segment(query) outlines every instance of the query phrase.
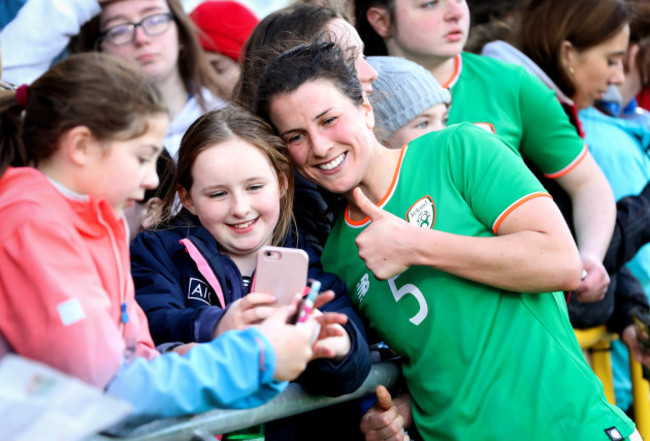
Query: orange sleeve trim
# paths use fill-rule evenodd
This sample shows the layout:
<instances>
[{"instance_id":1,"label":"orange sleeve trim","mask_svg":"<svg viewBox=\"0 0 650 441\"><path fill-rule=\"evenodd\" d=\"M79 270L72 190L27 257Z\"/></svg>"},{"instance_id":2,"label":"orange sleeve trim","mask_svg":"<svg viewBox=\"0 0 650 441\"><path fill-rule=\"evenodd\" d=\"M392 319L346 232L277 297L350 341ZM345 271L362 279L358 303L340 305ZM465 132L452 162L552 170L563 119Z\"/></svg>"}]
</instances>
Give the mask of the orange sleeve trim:
<instances>
[{"instance_id":1,"label":"orange sleeve trim","mask_svg":"<svg viewBox=\"0 0 650 441\"><path fill-rule=\"evenodd\" d=\"M492 134L496 134L496 130L493 124L488 122L475 122L473 124L480 128L481 128Z\"/></svg>"},{"instance_id":2,"label":"orange sleeve trim","mask_svg":"<svg viewBox=\"0 0 650 441\"><path fill-rule=\"evenodd\" d=\"M544 174L544 176L550 179L556 179L565 175L575 168L586 156L588 152L588 148L586 144L585 144L580 154L570 163L564 168L554 173L548 174Z\"/></svg>"},{"instance_id":3,"label":"orange sleeve trim","mask_svg":"<svg viewBox=\"0 0 650 441\"><path fill-rule=\"evenodd\" d=\"M387 200L393 192L397 182L401 168L404 156L407 149L407 145L404 145L401 149L399 158L398 163L391 182L390 186L388 190L382 198L375 206L381 207ZM369 221L369 217L365 217L365 218L359 221L355 221L351 219L349 212L349 203L346 207L344 214L345 216L345 221L352 226L361 226L365 224Z\"/></svg>"},{"instance_id":4,"label":"orange sleeve trim","mask_svg":"<svg viewBox=\"0 0 650 441\"><path fill-rule=\"evenodd\" d=\"M516 201L512 204L505 210L502 213L494 222L492 230L494 234L497 234L498 229L507 216L513 211L524 203L534 198L542 196L545 197L551 197L550 193L540 191L538 192L532 193Z\"/></svg>"},{"instance_id":5,"label":"orange sleeve trim","mask_svg":"<svg viewBox=\"0 0 650 441\"><path fill-rule=\"evenodd\" d=\"M458 78L460 70L462 63L461 55L457 54L455 57L455 61L454 70L452 75L448 81L444 84L440 86L443 88L447 88L450 89L455 83Z\"/></svg>"}]
</instances>

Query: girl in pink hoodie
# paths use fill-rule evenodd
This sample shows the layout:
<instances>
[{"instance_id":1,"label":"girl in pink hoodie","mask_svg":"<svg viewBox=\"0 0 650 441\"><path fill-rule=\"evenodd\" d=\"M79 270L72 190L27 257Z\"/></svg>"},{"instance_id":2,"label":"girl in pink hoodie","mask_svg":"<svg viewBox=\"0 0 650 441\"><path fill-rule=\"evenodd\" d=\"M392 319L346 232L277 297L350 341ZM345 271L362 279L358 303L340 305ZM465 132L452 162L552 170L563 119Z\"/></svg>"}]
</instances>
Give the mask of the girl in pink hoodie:
<instances>
[{"instance_id":1,"label":"girl in pink hoodie","mask_svg":"<svg viewBox=\"0 0 650 441\"><path fill-rule=\"evenodd\" d=\"M200 412L216 407L248 407L261 404L277 394L303 370L312 353L310 341L317 326L313 318L307 326L296 327L285 323L293 308L281 309L260 325L227 333L215 340L176 352L160 356L152 341L144 313L136 303L129 268L128 233L122 216L125 209L158 185L156 163L170 119L159 89L131 64L108 55L89 53L73 56L50 69L30 86L24 85L0 94L0 257L0 344L0 356L8 350L47 364L127 400L135 406L131 421Z\"/></svg>"}]
</instances>

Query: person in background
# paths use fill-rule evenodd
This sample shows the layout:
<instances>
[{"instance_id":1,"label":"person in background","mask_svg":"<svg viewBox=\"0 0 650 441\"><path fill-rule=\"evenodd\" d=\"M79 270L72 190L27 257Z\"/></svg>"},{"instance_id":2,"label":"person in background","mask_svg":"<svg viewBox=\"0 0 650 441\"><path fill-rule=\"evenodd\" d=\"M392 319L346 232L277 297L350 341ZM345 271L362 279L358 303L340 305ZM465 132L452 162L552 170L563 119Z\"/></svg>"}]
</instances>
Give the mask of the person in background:
<instances>
[{"instance_id":1,"label":"person in background","mask_svg":"<svg viewBox=\"0 0 650 441\"><path fill-rule=\"evenodd\" d=\"M650 4L644 1L628 0L633 9L632 20L630 24L630 41L622 60L625 78L621 84L611 87L601 100L597 100L593 106L580 110L579 116L590 150L610 182L617 200L640 193L650 183L650 158L648 150L650 143L650 113L639 107L635 98L650 81ZM621 339L625 345L618 341L612 342L612 362L617 406L627 410L632 403L627 344L636 361L648 363L649 354L643 354L639 346L636 333L628 321L629 326L620 332ZM650 245L644 245L626 266L641 283L645 297L650 296Z\"/></svg>"},{"instance_id":2,"label":"person in background","mask_svg":"<svg viewBox=\"0 0 650 441\"><path fill-rule=\"evenodd\" d=\"M56 56L71 43L71 37L76 36L70 52L101 51L136 63L146 75L153 79L164 95L171 119L164 145L173 158L176 153L183 133L194 120L206 111L226 106L227 95L218 77L207 60L198 40L194 25L183 9L179 0L29 0L20 10L15 18L0 33L4 48L3 54L5 66L2 79L17 84L31 82L48 68Z\"/></svg>"},{"instance_id":3,"label":"person in background","mask_svg":"<svg viewBox=\"0 0 650 441\"><path fill-rule=\"evenodd\" d=\"M480 54L485 44L497 40L507 40L511 36L513 27L515 27L519 19L519 10L523 0L467 0L471 16L471 24L467 41L463 50L477 54Z\"/></svg>"},{"instance_id":4,"label":"person in background","mask_svg":"<svg viewBox=\"0 0 650 441\"><path fill-rule=\"evenodd\" d=\"M529 165L539 171L538 177L558 184L558 195L553 195L573 231L580 251L586 276L576 291L576 295L585 301L595 301L603 297L609 283L609 277L603 263L615 223L615 202L608 182L589 153L588 149L567 118L552 92L523 69L463 51L468 36L469 24L469 8L464 0L443 0L431 3L421 4L407 0L355 0L355 12L357 28L366 48L366 55L383 55L402 56L420 64L432 73L442 86L450 89L454 103L449 112L449 124L467 121L495 133L527 160Z\"/></svg>"},{"instance_id":5,"label":"person in background","mask_svg":"<svg viewBox=\"0 0 650 441\"><path fill-rule=\"evenodd\" d=\"M354 27L354 2L351 0L293 0L293 4L309 4L324 7L330 9L334 11L342 18L349 22Z\"/></svg>"},{"instance_id":6,"label":"person in background","mask_svg":"<svg viewBox=\"0 0 650 441\"><path fill-rule=\"evenodd\" d=\"M373 84L373 91L370 98L376 120L375 133L381 143L390 148L398 149L414 139L426 133L444 128L447 124L447 117L451 101L451 96L448 90L441 87L430 73L418 64L400 57L381 56L367 57L368 63L376 70L378 75Z\"/></svg>"},{"instance_id":7,"label":"person in background","mask_svg":"<svg viewBox=\"0 0 650 441\"><path fill-rule=\"evenodd\" d=\"M642 91L638 94L637 98L639 106L640 107L646 110L650 111L650 86L647 86L642 89Z\"/></svg>"},{"instance_id":8,"label":"person in background","mask_svg":"<svg viewBox=\"0 0 650 441\"><path fill-rule=\"evenodd\" d=\"M131 63L105 54L88 53L72 56L54 66L31 84L0 93L0 213L2 220L0 262L0 348L49 365L131 403L134 409L128 420L132 425L153 419L203 412L216 407L250 407L262 404L280 393L289 381L300 374L312 356L311 341L319 323L311 316L305 327L286 324L296 305L289 306L257 326L228 333L208 343L182 347L161 356L154 346L144 313L136 302L129 267L127 229L123 218L124 208L157 186L156 161L162 149L169 118L163 96L152 80Z\"/></svg>"},{"instance_id":9,"label":"person in background","mask_svg":"<svg viewBox=\"0 0 650 441\"><path fill-rule=\"evenodd\" d=\"M206 52L207 57L212 66L220 77L230 99L240 77L241 69L239 60L242 48L245 42L259 21L255 15L247 7L236 1L208 0L199 4L189 15L199 30L198 34L201 45Z\"/></svg>"}]
</instances>

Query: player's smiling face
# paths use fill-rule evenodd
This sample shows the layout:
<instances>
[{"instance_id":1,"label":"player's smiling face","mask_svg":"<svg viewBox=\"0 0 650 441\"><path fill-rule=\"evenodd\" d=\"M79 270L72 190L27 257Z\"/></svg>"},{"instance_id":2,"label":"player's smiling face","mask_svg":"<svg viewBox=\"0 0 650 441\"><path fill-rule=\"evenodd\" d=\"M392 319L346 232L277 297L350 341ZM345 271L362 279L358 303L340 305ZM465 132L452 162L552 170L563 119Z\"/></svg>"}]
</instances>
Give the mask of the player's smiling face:
<instances>
[{"instance_id":1,"label":"player's smiling face","mask_svg":"<svg viewBox=\"0 0 650 441\"><path fill-rule=\"evenodd\" d=\"M359 105L340 91L331 80L320 79L304 83L293 92L274 96L269 109L271 120L287 146L295 166L304 177L329 191L340 194L345 194L351 191L364 179L369 168L374 138L373 132L374 118L371 107L366 101Z\"/></svg>"}]
</instances>

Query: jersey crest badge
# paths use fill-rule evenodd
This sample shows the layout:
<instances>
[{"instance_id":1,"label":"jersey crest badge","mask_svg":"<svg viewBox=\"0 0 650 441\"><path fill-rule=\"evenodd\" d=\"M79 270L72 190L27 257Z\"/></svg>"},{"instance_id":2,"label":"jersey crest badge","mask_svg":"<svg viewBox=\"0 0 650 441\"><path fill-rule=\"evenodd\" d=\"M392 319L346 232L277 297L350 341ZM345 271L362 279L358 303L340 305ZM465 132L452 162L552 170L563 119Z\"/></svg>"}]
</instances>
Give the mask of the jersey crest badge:
<instances>
[{"instance_id":1,"label":"jersey crest badge","mask_svg":"<svg viewBox=\"0 0 650 441\"><path fill-rule=\"evenodd\" d=\"M188 292L187 296L189 300L198 300L203 302L209 305L211 305L210 299L211 291L208 284L199 279L194 278L190 278L189 283Z\"/></svg>"},{"instance_id":2,"label":"jersey crest badge","mask_svg":"<svg viewBox=\"0 0 650 441\"><path fill-rule=\"evenodd\" d=\"M433 228L436 216L436 211L434 203L430 196L425 196L413 204L408 211L406 215L406 219L409 223L422 228Z\"/></svg>"}]
</instances>

